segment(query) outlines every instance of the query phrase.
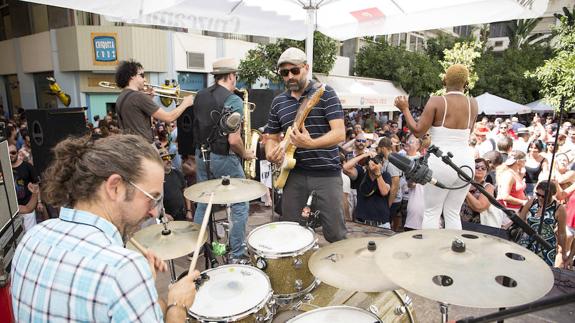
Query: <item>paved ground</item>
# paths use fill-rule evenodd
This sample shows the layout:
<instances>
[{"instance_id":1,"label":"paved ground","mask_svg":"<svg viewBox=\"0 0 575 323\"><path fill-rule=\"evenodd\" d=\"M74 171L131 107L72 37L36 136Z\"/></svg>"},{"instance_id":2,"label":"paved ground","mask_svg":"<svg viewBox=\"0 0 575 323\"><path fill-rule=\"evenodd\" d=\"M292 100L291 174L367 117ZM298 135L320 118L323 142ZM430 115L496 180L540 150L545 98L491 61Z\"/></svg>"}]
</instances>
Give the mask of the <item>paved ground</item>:
<instances>
[{"instance_id":1,"label":"paved ground","mask_svg":"<svg viewBox=\"0 0 575 323\"><path fill-rule=\"evenodd\" d=\"M506 322L531 322L535 323L546 322L575 322L575 303L570 304L506 320ZM418 322L441 322L441 316L438 303L432 300L421 297L412 293L406 292L413 301L414 311ZM277 214L272 216L271 208L265 207L259 203L252 203L248 226L248 233L254 228L263 224L278 220ZM350 222L348 224L349 238L371 236L390 236L394 233L387 230ZM468 317L476 317L496 312L498 309L480 309L457 306L449 306L449 319L460 319ZM575 274L568 273L558 279L564 282L557 284L558 280L556 278L556 287L545 297L560 295L575 292ZM166 296L170 279L170 275L166 273L162 273L158 275L157 286L159 292L162 297ZM190 262L185 256L174 260L177 275L181 273L189 268ZM320 231L317 234L320 246L327 244ZM216 218L220 219L225 217L223 210L216 212ZM390 321L393 319L386 316L383 321ZM199 266L204 267L204 262L200 259Z\"/></svg>"}]
</instances>

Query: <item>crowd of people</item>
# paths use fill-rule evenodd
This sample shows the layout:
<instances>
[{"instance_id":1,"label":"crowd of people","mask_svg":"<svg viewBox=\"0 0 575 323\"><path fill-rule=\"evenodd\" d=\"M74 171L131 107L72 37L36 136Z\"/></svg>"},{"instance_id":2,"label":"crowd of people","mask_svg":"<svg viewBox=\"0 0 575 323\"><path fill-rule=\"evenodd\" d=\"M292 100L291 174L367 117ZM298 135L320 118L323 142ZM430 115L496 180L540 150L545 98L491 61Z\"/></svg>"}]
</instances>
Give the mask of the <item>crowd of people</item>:
<instances>
[{"instance_id":1,"label":"crowd of people","mask_svg":"<svg viewBox=\"0 0 575 323\"><path fill-rule=\"evenodd\" d=\"M410 109L407 98L399 97L394 101L401 113L387 114L364 110L343 110L333 87L308 80L309 68L304 51L292 47L281 54L277 68L288 89L273 100L267 125L261 140L262 159L279 165L286 154L283 133L288 133L298 161L282 190L282 220L297 221L308 197L314 192L317 197L313 207L319 211L323 235L329 243L347 238L346 220L376 226L397 232L421 229L462 228L464 223L481 224L503 230L517 229L474 185L469 185L428 151L432 144L456 156L452 159L490 194L537 231L554 247L549 250L542 249L530 235L514 230L513 239L536 253L551 266L573 269L575 250L575 129L568 120L559 124L553 114L542 117L536 114L532 119L477 117L477 102L463 93L468 79L467 69L459 65L450 66L443 81L447 94L430 98L424 109ZM30 320L41 317L67 317L72 320L104 320L112 315L120 321L131 321L144 317L156 320L179 321L184 315L195 297L193 281L199 273L191 274L170 288L167 301L160 300L152 283L157 271L166 271L166 265L151 250L140 256L126 250L123 246L146 221L164 212L169 220L201 222L205 207L184 198L183 191L196 182L227 175L243 179L242 160L254 159L255 153L244 148L240 129L224 132L218 130L214 112L221 116L225 108L242 115L242 100L234 91L237 80L237 61L222 59L213 63L215 84L182 102L170 112L163 111L144 90L145 82L143 67L135 61L122 62L117 71L117 81L123 88L116 105L116 110L87 123L87 136L63 140L54 149L55 159L43 175L41 183L35 170L24 110L6 122L10 157L15 178L20 211L27 234L16 250L12 274L16 316ZM428 156L429 166L450 190L413 182L389 160L392 153L413 160ZM232 204L229 263L242 263L246 260L245 239L249 206L248 202ZM29 289L47 297L58 295L65 305L77 279L91 283L97 289L89 291L94 302L85 299L73 305L86 310L34 305L35 296L21 292ZM193 102L195 111L194 132L196 143L194 155L179 155L178 130L175 121ZM46 269L54 274L63 263L62 286L31 286ZM290 128L315 91L321 93L302 129ZM138 307L126 306L127 294L138 298ZM112 296L101 293L108 289L116 291ZM203 163L207 153L210 164Z\"/></svg>"}]
</instances>

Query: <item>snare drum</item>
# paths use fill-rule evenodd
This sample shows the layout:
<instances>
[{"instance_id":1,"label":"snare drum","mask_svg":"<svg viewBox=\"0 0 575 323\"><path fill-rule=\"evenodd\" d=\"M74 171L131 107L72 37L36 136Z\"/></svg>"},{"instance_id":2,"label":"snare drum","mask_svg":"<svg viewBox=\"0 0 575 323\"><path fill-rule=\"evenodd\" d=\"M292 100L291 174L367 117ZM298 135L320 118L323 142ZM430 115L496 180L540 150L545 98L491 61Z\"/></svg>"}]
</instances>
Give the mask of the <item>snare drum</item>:
<instances>
[{"instance_id":1,"label":"snare drum","mask_svg":"<svg viewBox=\"0 0 575 323\"><path fill-rule=\"evenodd\" d=\"M278 313L273 322L284 322L303 313L313 311L324 308L336 307L342 305L346 307L361 309L374 315L380 320L384 322L403 323L414 323L415 321L412 302L402 289L377 293L368 293L349 291L336 288L326 284L322 283L311 292L303 297L299 301L291 303L291 309Z\"/></svg>"},{"instance_id":2,"label":"snare drum","mask_svg":"<svg viewBox=\"0 0 575 323\"><path fill-rule=\"evenodd\" d=\"M193 318L200 322L267 322L273 315L271 308L272 304L272 293L270 281L264 272L254 267L245 265L226 265L204 271L209 277L198 290L193 304L188 313Z\"/></svg>"},{"instance_id":3,"label":"snare drum","mask_svg":"<svg viewBox=\"0 0 575 323\"><path fill-rule=\"evenodd\" d=\"M275 296L279 299L292 299L305 294L312 290L318 282L309 270L308 265L309 259L318 246L314 231L295 222L275 222L258 227L251 231L247 238L248 248L251 258L256 267L262 270L269 276Z\"/></svg>"},{"instance_id":4,"label":"snare drum","mask_svg":"<svg viewBox=\"0 0 575 323\"><path fill-rule=\"evenodd\" d=\"M359 308L347 306L333 306L329 307L321 308L301 314L292 319L288 320L287 323L351 323L349 322L358 323L369 323L380 322L380 319L375 315L369 312Z\"/></svg>"}]
</instances>

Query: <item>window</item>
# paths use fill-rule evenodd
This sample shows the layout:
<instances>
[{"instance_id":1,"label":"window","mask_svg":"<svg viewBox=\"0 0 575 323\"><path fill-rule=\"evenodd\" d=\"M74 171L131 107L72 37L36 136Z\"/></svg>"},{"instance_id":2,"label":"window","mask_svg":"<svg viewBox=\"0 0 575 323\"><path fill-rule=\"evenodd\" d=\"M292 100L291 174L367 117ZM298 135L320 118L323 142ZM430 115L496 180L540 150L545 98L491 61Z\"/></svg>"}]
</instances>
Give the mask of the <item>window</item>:
<instances>
[{"instance_id":1,"label":"window","mask_svg":"<svg viewBox=\"0 0 575 323\"><path fill-rule=\"evenodd\" d=\"M491 23L490 26L490 34L489 34L491 38L500 37L505 37L509 36L508 25L514 22L505 21L507 22L503 22Z\"/></svg>"}]
</instances>

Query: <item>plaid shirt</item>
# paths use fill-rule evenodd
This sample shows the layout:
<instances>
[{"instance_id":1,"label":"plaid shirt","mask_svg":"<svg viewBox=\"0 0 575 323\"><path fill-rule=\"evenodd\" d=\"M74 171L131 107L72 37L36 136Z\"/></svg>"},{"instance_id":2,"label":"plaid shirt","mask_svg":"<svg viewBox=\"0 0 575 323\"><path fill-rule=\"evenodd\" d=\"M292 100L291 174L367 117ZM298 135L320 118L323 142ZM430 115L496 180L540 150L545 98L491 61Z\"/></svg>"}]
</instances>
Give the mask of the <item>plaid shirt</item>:
<instances>
[{"instance_id":1,"label":"plaid shirt","mask_svg":"<svg viewBox=\"0 0 575 323\"><path fill-rule=\"evenodd\" d=\"M61 207L60 219L52 219L35 226L26 234L18 245L12 264L12 287L13 309L17 322L160 322L164 319L158 303L158 296L148 262L142 255L124 248L120 234L115 226L102 218L86 212Z\"/></svg>"}]
</instances>

